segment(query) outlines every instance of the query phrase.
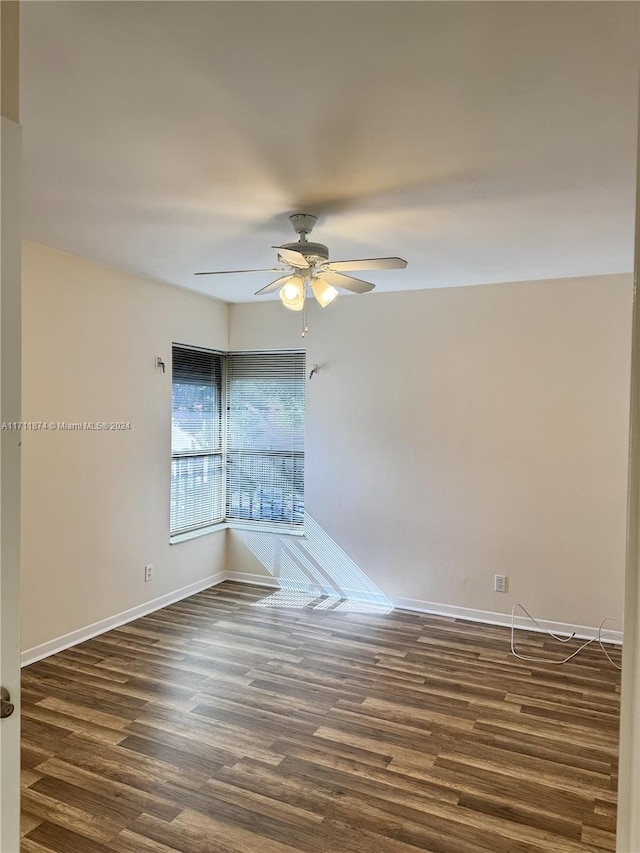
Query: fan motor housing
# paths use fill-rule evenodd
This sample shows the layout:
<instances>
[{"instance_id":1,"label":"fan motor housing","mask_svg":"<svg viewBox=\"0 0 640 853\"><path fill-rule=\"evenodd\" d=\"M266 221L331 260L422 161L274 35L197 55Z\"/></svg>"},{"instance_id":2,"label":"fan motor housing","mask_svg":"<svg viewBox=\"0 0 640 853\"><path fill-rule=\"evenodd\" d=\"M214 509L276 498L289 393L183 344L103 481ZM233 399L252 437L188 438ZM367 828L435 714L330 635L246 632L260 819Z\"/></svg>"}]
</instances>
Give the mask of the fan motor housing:
<instances>
[{"instance_id":1,"label":"fan motor housing","mask_svg":"<svg viewBox=\"0 0 640 853\"><path fill-rule=\"evenodd\" d=\"M307 261L314 263L327 261L329 257L328 247L323 244L303 241L286 244L283 244L282 248L296 251L303 255Z\"/></svg>"}]
</instances>

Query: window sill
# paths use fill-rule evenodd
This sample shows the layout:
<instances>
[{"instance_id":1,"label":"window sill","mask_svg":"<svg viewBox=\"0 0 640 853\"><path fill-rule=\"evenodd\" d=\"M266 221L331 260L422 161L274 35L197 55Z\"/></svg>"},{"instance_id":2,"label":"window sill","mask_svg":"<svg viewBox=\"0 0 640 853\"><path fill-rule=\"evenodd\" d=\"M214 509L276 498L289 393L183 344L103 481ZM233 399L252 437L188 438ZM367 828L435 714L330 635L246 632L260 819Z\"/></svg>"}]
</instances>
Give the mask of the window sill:
<instances>
[{"instance_id":1,"label":"window sill","mask_svg":"<svg viewBox=\"0 0 640 853\"><path fill-rule=\"evenodd\" d=\"M267 522L247 522L232 520L234 521L224 521L194 530L176 534L170 536L169 545L176 544L223 530L227 529L251 532L257 532L283 536L305 537L305 531L303 526L289 527L282 525L272 525Z\"/></svg>"},{"instance_id":2,"label":"window sill","mask_svg":"<svg viewBox=\"0 0 640 853\"><path fill-rule=\"evenodd\" d=\"M269 522L257 522L237 520L228 520L225 523L228 528L234 530L266 533L280 535L299 537L305 537L304 525L290 526L274 524L269 524Z\"/></svg>"},{"instance_id":3,"label":"window sill","mask_svg":"<svg viewBox=\"0 0 640 853\"><path fill-rule=\"evenodd\" d=\"M216 532L227 529L229 526L227 522L223 521L208 526L185 532L170 535L169 544L171 545L176 544Z\"/></svg>"}]
</instances>

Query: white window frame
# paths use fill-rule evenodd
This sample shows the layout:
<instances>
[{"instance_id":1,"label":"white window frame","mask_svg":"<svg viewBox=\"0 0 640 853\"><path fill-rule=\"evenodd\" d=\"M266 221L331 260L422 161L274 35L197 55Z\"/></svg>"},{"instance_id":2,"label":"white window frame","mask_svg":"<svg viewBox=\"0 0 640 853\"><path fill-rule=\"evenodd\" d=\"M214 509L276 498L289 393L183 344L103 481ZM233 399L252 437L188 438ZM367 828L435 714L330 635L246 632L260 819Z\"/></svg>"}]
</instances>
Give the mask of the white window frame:
<instances>
[{"instance_id":1,"label":"white window frame","mask_svg":"<svg viewBox=\"0 0 640 853\"><path fill-rule=\"evenodd\" d=\"M222 467L221 486L221 497L224 514L219 520L174 530L170 529L169 535L170 543L174 544L213 532L229 528L248 529L298 536L304 535L304 523L285 520L268 520L232 518L227 517L228 507L227 476L229 460L228 453L228 357L247 355L254 358L264 355L266 361L277 354L302 356L302 380L306 375L304 350L253 351L249 352L225 352L175 343L172 346L172 356L175 349L197 351L221 357L220 388L220 395L222 411L221 426L221 438L222 446L220 455ZM301 460L303 470L302 481L302 493L304 497L304 457L305 451L304 442L302 450L296 449L290 453ZM191 455L184 452L174 453L172 448L171 458L172 466L175 459ZM172 359L172 403L173 399L173 357ZM304 518L304 504L301 517ZM173 405L172 407L172 427L173 425Z\"/></svg>"},{"instance_id":2,"label":"white window frame","mask_svg":"<svg viewBox=\"0 0 640 853\"><path fill-rule=\"evenodd\" d=\"M197 347L173 344L172 349L172 417L171 430L172 434L171 447L171 488L170 507L172 511L174 498L173 492L174 478L174 466L178 467L183 460L193 459L212 460L219 459L221 487L222 490L226 488L225 480L224 428L226 421L225 413L226 407L223 393L224 389L224 353ZM219 428L220 442L218 447L183 449L174 451L173 440L174 421L173 416L174 386L175 381L174 366L174 350L181 350L182 352L201 353L208 357L219 359L218 367L219 383L219 415L220 419ZM206 531L214 528L225 521L225 509L224 492L222 491L221 498L218 502L220 510L218 514L201 522L172 528L172 512L170 513L170 539L190 538L202 530Z\"/></svg>"}]
</instances>

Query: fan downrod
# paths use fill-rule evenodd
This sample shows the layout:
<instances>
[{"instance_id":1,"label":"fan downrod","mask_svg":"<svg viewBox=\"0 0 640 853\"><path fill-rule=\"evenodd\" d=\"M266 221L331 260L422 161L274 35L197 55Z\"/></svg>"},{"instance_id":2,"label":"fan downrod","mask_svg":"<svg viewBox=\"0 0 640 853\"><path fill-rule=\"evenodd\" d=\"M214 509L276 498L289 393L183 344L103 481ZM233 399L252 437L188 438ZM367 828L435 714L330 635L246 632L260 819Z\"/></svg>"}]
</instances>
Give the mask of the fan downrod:
<instances>
[{"instance_id":1,"label":"fan downrod","mask_svg":"<svg viewBox=\"0 0 640 853\"><path fill-rule=\"evenodd\" d=\"M307 235L312 231L317 219L314 215L302 213L297 213L289 216L290 221L294 229L300 236L300 240L304 241Z\"/></svg>"}]
</instances>

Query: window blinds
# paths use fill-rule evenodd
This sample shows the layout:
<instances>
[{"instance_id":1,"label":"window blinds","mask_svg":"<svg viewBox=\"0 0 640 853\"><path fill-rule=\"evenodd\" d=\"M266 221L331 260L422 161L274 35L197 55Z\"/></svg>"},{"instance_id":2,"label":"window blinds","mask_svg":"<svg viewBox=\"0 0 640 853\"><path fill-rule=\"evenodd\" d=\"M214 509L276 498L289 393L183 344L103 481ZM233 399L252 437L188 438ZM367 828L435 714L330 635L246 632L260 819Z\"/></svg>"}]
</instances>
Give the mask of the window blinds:
<instances>
[{"instance_id":1,"label":"window blinds","mask_svg":"<svg viewBox=\"0 0 640 853\"><path fill-rule=\"evenodd\" d=\"M229 519L299 526L304 524L304 420L305 398L305 352L278 352L272 353L231 353L226 356L227 444L226 513Z\"/></svg>"},{"instance_id":2,"label":"window blinds","mask_svg":"<svg viewBox=\"0 0 640 853\"><path fill-rule=\"evenodd\" d=\"M172 347L172 419L171 510L170 529L172 534L194 529L222 520L224 516L224 495L222 428L222 356L217 353L177 346Z\"/></svg>"}]
</instances>

